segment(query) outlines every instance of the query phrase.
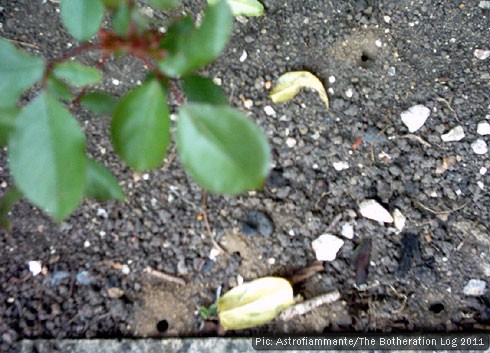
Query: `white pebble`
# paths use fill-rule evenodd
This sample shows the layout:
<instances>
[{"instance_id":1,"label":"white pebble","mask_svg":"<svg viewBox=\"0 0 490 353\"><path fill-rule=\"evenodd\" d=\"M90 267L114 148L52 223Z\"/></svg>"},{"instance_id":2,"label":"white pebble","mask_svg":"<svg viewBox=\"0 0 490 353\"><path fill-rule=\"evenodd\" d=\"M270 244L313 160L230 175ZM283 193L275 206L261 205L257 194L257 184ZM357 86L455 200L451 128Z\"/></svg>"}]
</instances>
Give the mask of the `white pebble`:
<instances>
[{"instance_id":1,"label":"white pebble","mask_svg":"<svg viewBox=\"0 0 490 353\"><path fill-rule=\"evenodd\" d=\"M488 148L486 143L485 141L481 139L478 139L472 143L471 146L474 152L475 153L480 155L485 154L488 152Z\"/></svg>"},{"instance_id":2,"label":"white pebble","mask_svg":"<svg viewBox=\"0 0 490 353\"><path fill-rule=\"evenodd\" d=\"M275 110L270 106L265 106L264 108L264 112L269 116L275 116L276 114Z\"/></svg>"},{"instance_id":3,"label":"white pebble","mask_svg":"<svg viewBox=\"0 0 490 353\"><path fill-rule=\"evenodd\" d=\"M474 56L480 60L485 60L489 58L490 56L490 50L488 50L476 49L474 52Z\"/></svg>"},{"instance_id":4,"label":"white pebble","mask_svg":"<svg viewBox=\"0 0 490 353\"><path fill-rule=\"evenodd\" d=\"M490 1L480 1L479 6L480 8L485 9L490 9Z\"/></svg>"},{"instance_id":5,"label":"white pebble","mask_svg":"<svg viewBox=\"0 0 490 353\"><path fill-rule=\"evenodd\" d=\"M315 252L317 260L322 261L331 261L335 260L337 254L340 249L344 244L344 240L341 239L331 234L323 234L316 239L312 241L312 246Z\"/></svg>"},{"instance_id":6,"label":"white pebble","mask_svg":"<svg viewBox=\"0 0 490 353\"><path fill-rule=\"evenodd\" d=\"M381 46L382 48L382 41L379 39L378 38L375 42L375 45L380 48Z\"/></svg>"},{"instance_id":7,"label":"white pebble","mask_svg":"<svg viewBox=\"0 0 490 353\"><path fill-rule=\"evenodd\" d=\"M210 260L214 261L220 253L220 250L215 248L214 246L210 251L209 256L208 256Z\"/></svg>"},{"instance_id":8,"label":"white pebble","mask_svg":"<svg viewBox=\"0 0 490 353\"><path fill-rule=\"evenodd\" d=\"M486 282L482 280L476 279L471 279L464 288L463 291L465 295L472 296L480 296L485 294L486 290Z\"/></svg>"},{"instance_id":9,"label":"white pebble","mask_svg":"<svg viewBox=\"0 0 490 353\"><path fill-rule=\"evenodd\" d=\"M121 269L122 273L126 275L128 275L130 273L130 269L128 265L124 264Z\"/></svg>"},{"instance_id":10,"label":"white pebble","mask_svg":"<svg viewBox=\"0 0 490 353\"><path fill-rule=\"evenodd\" d=\"M346 223L342 225L341 230L341 235L348 239L353 239L354 237L354 229L353 225L349 223Z\"/></svg>"},{"instance_id":11,"label":"white pebble","mask_svg":"<svg viewBox=\"0 0 490 353\"><path fill-rule=\"evenodd\" d=\"M148 179L149 181L149 175L150 174L146 173L142 175L143 180L147 181Z\"/></svg>"},{"instance_id":12,"label":"white pebble","mask_svg":"<svg viewBox=\"0 0 490 353\"><path fill-rule=\"evenodd\" d=\"M346 90L345 93L346 97L348 98L352 98L353 96L353 92L352 88L350 88Z\"/></svg>"},{"instance_id":13,"label":"white pebble","mask_svg":"<svg viewBox=\"0 0 490 353\"><path fill-rule=\"evenodd\" d=\"M288 137L286 140L286 145L290 148L292 148L296 146L297 142L294 138Z\"/></svg>"},{"instance_id":14,"label":"white pebble","mask_svg":"<svg viewBox=\"0 0 490 353\"><path fill-rule=\"evenodd\" d=\"M406 222L407 219L398 208L393 211L393 216L395 228L400 232L404 229Z\"/></svg>"},{"instance_id":15,"label":"white pebble","mask_svg":"<svg viewBox=\"0 0 490 353\"><path fill-rule=\"evenodd\" d=\"M243 102L243 104L246 109L250 109L252 108L254 104L253 100L249 99L245 99Z\"/></svg>"},{"instance_id":16,"label":"white pebble","mask_svg":"<svg viewBox=\"0 0 490 353\"><path fill-rule=\"evenodd\" d=\"M85 241L83 246L85 247L83 248L87 248L91 246L91 245L90 241L87 240Z\"/></svg>"},{"instance_id":17,"label":"white pebble","mask_svg":"<svg viewBox=\"0 0 490 353\"><path fill-rule=\"evenodd\" d=\"M106 210L102 208L98 208L97 211L97 216L100 217L104 218L108 218L108 214Z\"/></svg>"},{"instance_id":18,"label":"white pebble","mask_svg":"<svg viewBox=\"0 0 490 353\"><path fill-rule=\"evenodd\" d=\"M387 15L386 15L383 17L385 22L388 23L390 23L391 19L391 17Z\"/></svg>"},{"instance_id":19,"label":"white pebble","mask_svg":"<svg viewBox=\"0 0 490 353\"><path fill-rule=\"evenodd\" d=\"M248 56L247 51L243 50L242 54L239 59L240 62L244 62L247 58Z\"/></svg>"},{"instance_id":20,"label":"white pebble","mask_svg":"<svg viewBox=\"0 0 490 353\"><path fill-rule=\"evenodd\" d=\"M422 105L415 105L408 109L408 110L401 113L401 118L403 122L408 128L411 133L412 133L420 129L424 125L430 114L430 109Z\"/></svg>"},{"instance_id":21,"label":"white pebble","mask_svg":"<svg viewBox=\"0 0 490 353\"><path fill-rule=\"evenodd\" d=\"M328 82L331 84L332 84L336 82L336 80L335 76L331 76L328 78Z\"/></svg>"},{"instance_id":22,"label":"white pebble","mask_svg":"<svg viewBox=\"0 0 490 353\"><path fill-rule=\"evenodd\" d=\"M333 162L332 164L335 170L340 171L344 170L349 168L349 166L348 162L342 161L338 161L340 162Z\"/></svg>"},{"instance_id":23,"label":"white pebble","mask_svg":"<svg viewBox=\"0 0 490 353\"><path fill-rule=\"evenodd\" d=\"M276 259L274 258L269 258L267 261L269 265L274 265L276 263Z\"/></svg>"},{"instance_id":24,"label":"white pebble","mask_svg":"<svg viewBox=\"0 0 490 353\"><path fill-rule=\"evenodd\" d=\"M464 130L462 126L457 126L449 131L448 133L441 135L441 139L445 142L451 142L458 141L462 140L465 136Z\"/></svg>"},{"instance_id":25,"label":"white pebble","mask_svg":"<svg viewBox=\"0 0 490 353\"><path fill-rule=\"evenodd\" d=\"M393 218L389 212L382 206L376 201L372 199L368 199L360 203L359 208L360 206L360 213L366 218L380 222L389 223L393 223Z\"/></svg>"},{"instance_id":26,"label":"white pebble","mask_svg":"<svg viewBox=\"0 0 490 353\"><path fill-rule=\"evenodd\" d=\"M222 84L222 79L218 77L214 77L213 80L213 81L216 85L221 86Z\"/></svg>"},{"instance_id":27,"label":"white pebble","mask_svg":"<svg viewBox=\"0 0 490 353\"><path fill-rule=\"evenodd\" d=\"M42 265L41 261L29 261L28 263L29 271L34 275L32 276L37 276L42 270Z\"/></svg>"},{"instance_id":28,"label":"white pebble","mask_svg":"<svg viewBox=\"0 0 490 353\"><path fill-rule=\"evenodd\" d=\"M490 135L490 124L487 122L480 122L477 127L477 133L480 135Z\"/></svg>"},{"instance_id":29,"label":"white pebble","mask_svg":"<svg viewBox=\"0 0 490 353\"><path fill-rule=\"evenodd\" d=\"M481 181L477 181L477 184L481 190L484 190L484 183Z\"/></svg>"},{"instance_id":30,"label":"white pebble","mask_svg":"<svg viewBox=\"0 0 490 353\"><path fill-rule=\"evenodd\" d=\"M479 172L481 175L485 175L487 173L488 169L485 167L481 167L479 171Z\"/></svg>"},{"instance_id":31,"label":"white pebble","mask_svg":"<svg viewBox=\"0 0 490 353\"><path fill-rule=\"evenodd\" d=\"M121 82L117 79L112 79L112 84L116 86L118 86L120 83Z\"/></svg>"}]
</instances>

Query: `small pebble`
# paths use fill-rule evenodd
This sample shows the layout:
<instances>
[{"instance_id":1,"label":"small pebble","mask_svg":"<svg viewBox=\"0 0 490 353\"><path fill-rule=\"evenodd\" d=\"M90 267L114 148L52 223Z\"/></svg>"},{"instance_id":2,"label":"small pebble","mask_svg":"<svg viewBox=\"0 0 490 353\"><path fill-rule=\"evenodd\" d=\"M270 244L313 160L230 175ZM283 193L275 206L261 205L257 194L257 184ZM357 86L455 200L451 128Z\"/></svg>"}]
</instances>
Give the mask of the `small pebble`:
<instances>
[{"instance_id":1,"label":"small pebble","mask_svg":"<svg viewBox=\"0 0 490 353\"><path fill-rule=\"evenodd\" d=\"M85 247L83 248L87 248L91 246L91 245L90 241L87 240L85 241L83 246Z\"/></svg>"},{"instance_id":2,"label":"small pebble","mask_svg":"<svg viewBox=\"0 0 490 353\"><path fill-rule=\"evenodd\" d=\"M265 237L268 237L272 235L274 230L274 225L270 217L266 213L259 211L251 211L247 213L245 220L242 223L242 232L246 235L250 236L259 234Z\"/></svg>"},{"instance_id":3,"label":"small pebble","mask_svg":"<svg viewBox=\"0 0 490 353\"><path fill-rule=\"evenodd\" d=\"M341 235L348 239L353 239L354 237L354 229L353 225L349 223L346 223L342 225L341 230Z\"/></svg>"},{"instance_id":4,"label":"small pebble","mask_svg":"<svg viewBox=\"0 0 490 353\"><path fill-rule=\"evenodd\" d=\"M386 14L383 18L385 22L386 23L390 23L391 19L391 17L387 15Z\"/></svg>"},{"instance_id":5,"label":"small pebble","mask_svg":"<svg viewBox=\"0 0 490 353\"><path fill-rule=\"evenodd\" d=\"M122 297L124 295L124 291L121 289L117 287L112 287L107 289L107 293L110 298L115 299Z\"/></svg>"},{"instance_id":6,"label":"small pebble","mask_svg":"<svg viewBox=\"0 0 490 353\"><path fill-rule=\"evenodd\" d=\"M488 152L488 148L486 143L485 141L481 139L478 139L472 143L471 146L474 152L475 153L480 155L485 154Z\"/></svg>"},{"instance_id":7,"label":"small pebble","mask_svg":"<svg viewBox=\"0 0 490 353\"><path fill-rule=\"evenodd\" d=\"M486 292L486 282L482 280L476 279L471 279L464 288L463 291L465 295L472 296L481 296L485 294Z\"/></svg>"},{"instance_id":8,"label":"small pebble","mask_svg":"<svg viewBox=\"0 0 490 353\"><path fill-rule=\"evenodd\" d=\"M336 82L336 77L334 76L330 76L328 79L329 83L332 84Z\"/></svg>"},{"instance_id":9,"label":"small pebble","mask_svg":"<svg viewBox=\"0 0 490 353\"><path fill-rule=\"evenodd\" d=\"M242 54L239 59L240 62L244 62L247 58L248 56L247 51L243 50Z\"/></svg>"},{"instance_id":10,"label":"small pebble","mask_svg":"<svg viewBox=\"0 0 490 353\"><path fill-rule=\"evenodd\" d=\"M482 190L484 190L484 183L481 181L477 181L477 183L478 187Z\"/></svg>"},{"instance_id":11,"label":"small pebble","mask_svg":"<svg viewBox=\"0 0 490 353\"><path fill-rule=\"evenodd\" d=\"M350 88L346 90L345 93L346 97L348 98L352 98L353 96L353 90Z\"/></svg>"},{"instance_id":12,"label":"small pebble","mask_svg":"<svg viewBox=\"0 0 490 353\"><path fill-rule=\"evenodd\" d=\"M393 218L389 212L382 206L376 201L371 199L361 202L359 206L361 215L366 218L380 222L387 223L393 223Z\"/></svg>"},{"instance_id":13,"label":"small pebble","mask_svg":"<svg viewBox=\"0 0 490 353\"><path fill-rule=\"evenodd\" d=\"M480 8L485 9L490 9L490 1L480 1L479 6Z\"/></svg>"},{"instance_id":14,"label":"small pebble","mask_svg":"<svg viewBox=\"0 0 490 353\"><path fill-rule=\"evenodd\" d=\"M474 52L474 56L480 60L485 60L489 58L490 56L490 50L488 50L476 49Z\"/></svg>"},{"instance_id":15,"label":"small pebble","mask_svg":"<svg viewBox=\"0 0 490 353\"><path fill-rule=\"evenodd\" d=\"M398 232L402 232L405 226L407 218L405 217L399 209L395 209L393 212L394 225Z\"/></svg>"},{"instance_id":16,"label":"small pebble","mask_svg":"<svg viewBox=\"0 0 490 353\"><path fill-rule=\"evenodd\" d=\"M28 264L29 271L34 275L32 276L37 276L42 270L42 265L41 261L29 261Z\"/></svg>"},{"instance_id":17,"label":"small pebble","mask_svg":"<svg viewBox=\"0 0 490 353\"><path fill-rule=\"evenodd\" d=\"M270 106L265 106L264 108L264 112L269 116L275 116L276 114L275 110Z\"/></svg>"},{"instance_id":18,"label":"small pebble","mask_svg":"<svg viewBox=\"0 0 490 353\"><path fill-rule=\"evenodd\" d=\"M312 246L315 252L316 257L318 261L332 261L336 259L337 254L340 249L344 244L344 240L341 239L334 235L330 234L323 234L316 239L312 241Z\"/></svg>"},{"instance_id":19,"label":"small pebble","mask_svg":"<svg viewBox=\"0 0 490 353\"><path fill-rule=\"evenodd\" d=\"M221 86L222 84L222 79L218 77L214 77L213 80L213 81L216 85Z\"/></svg>"},{"instance_id":20,"label":"small pebble","mask_svg":"<svg viewBox=\"0 0 490 353\"><path fill-rule=\"evenodd\" d=\"M104 218L108 218L108 214L106 210L102 208L98 208L97 211L97 216L100 217Z\"/></svg>"},{"instance_id":21,"label":"small pebble","mask_svg":"<svg viewBox=\"0 0 490 353\"><path fill-rule=\"evenodd\" d=\"M401 113L401 118L403 122L407 127L411 133L412 133L420 129L424 125L430 114L430 109L422 105L415 105L408 109L408 110Z\"/></svg>"},{"instance_id":22,"label":"small pebble","mask_svg":"<svg viewBox=\"0 0 490 353\"><path fill-rule=\"evenodd\" d=\"M128 275L130 273L130 269L128 265L126 264L124 264L121 269L121 270L123 274Z\"/></svg>"},{"instance_id":23,"label":"small pebble","mask_svg":"<svg viewBox=\"0 0 490 353\"><path fill-rule=\"evenodd\" d=\"M391 76L395 76L396 72L396 68L394 67L389 67L388 70L388 75Z\"/></svg>"},{"instance_id":24,"label":"small pebble","mask_svg":"<svg viewBox=\"0 0 490 353\"><path fill-rule=\"evenodd\" d=\"M274 265L276 263L276 259L274 258L269 258L267 261L269 265Z\"/></svg>"},{"instance_id":25,"label":"small pebble","mask_svg":"<svg viewBox=\"0 0 490 353\"><path fill-rule=\"evenodd\" d=\"M487 173L488 169L485 167L481 167L479 171L479 172L481 175L485 175Z\"/></svg>"},{"instance_id":26,"label":"small pebble","mask_svg":"<svg viewBox=\"0 0 490 353\"><path fill-rule=\"evenodd\" d=\"M288 137L286 140L286 145L290 148L292 148L296 146L297 142L294 138Z\"/></svg>"},{"instance_id":27,"label":"small pebble","mask_svg":"<svg viewBox=\"0 0 490 353\"><path fill-rule=\"evenodd\" d=\"M214 261L220 253L220 250L215 248L214 246L210 251L209 255L208 256L210 260Z\"/></svg>"},{"instance_id":28,"label":"small pebble","mask_svg":"<svg viewBox=\"0 0 490 353\"><path fill-rule=\"evenodd\" d=\"M490 135L490 124L487 122L480 122L477 127L477 133L480 135Z\"/></svg>"},{"instance_id":29,"label":"small pebble","mask_svg":"<svg viewBox=\"0 0 490 353\"><path fill-rule=\"evenodd\" d=\"M465 134L462 126L457 126L449 131L448 133L441 135L441 139L445 142L453 142L462 140L465 136Z\"/></svg>"},{"instance_id":30,"label":"small pebble","mask_svg":"<svg viewBox=\"0 0 490 353\"><path fill-rule=\"evenodd\" d=\"M335 170L340 171L345 170L349 168L349 166L348 162L342 161L338 161L340 162L333 162L332 164Z\"/></svg>"},{"instance_id":31,"label":"small pebble","mask_svg":"<svg viewBox=\"0 0 490 353\"><path fill-rule=\"evenodd\" d=\"M117 79L112 79L112 84L116 86L118 86L120 83L121 82Z\"/></svg>"},{"instance_id":32,"label":"small pebble","mask_svg":"<svg viewBox=\"0 0 490 353\"><path fill-rule=\"evenodd\" d=\"M243 102L243 104L246 109L250 109L252 108L254 104L253 100L249 99L245 99Z\"/></svg>"},{"instance_id":33,"label":"small pebble","mask_svg":"<svg viewBox=\"0 0 490 353\"><path fill-rule=\"evenodd\" d=\"M91 278L90 274L86 271L80 271L76 276L76 282L81 285L89 285L91 282Z\"/></svg>"},{"instance_id":34,"label":"small pebble","mask_svg":"<svg viewBox=\"0 0 490 353\"><path fill-rule=\"evenodd\" d=\"M149 175L150 174L146 173L142 175L143 180L147 181L148 179L149 181Z\"/></svg>"}]
</instances>

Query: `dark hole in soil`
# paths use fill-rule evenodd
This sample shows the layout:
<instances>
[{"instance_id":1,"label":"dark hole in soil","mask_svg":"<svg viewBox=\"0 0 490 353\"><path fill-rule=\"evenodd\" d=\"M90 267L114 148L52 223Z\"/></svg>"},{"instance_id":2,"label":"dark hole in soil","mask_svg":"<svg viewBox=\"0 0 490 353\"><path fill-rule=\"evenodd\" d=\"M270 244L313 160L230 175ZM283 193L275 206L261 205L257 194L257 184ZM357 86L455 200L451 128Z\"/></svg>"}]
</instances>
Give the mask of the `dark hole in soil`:
<instances>
[{"instance_id":1,"label":"dark hole in soil","mask_svg":"<svg viewBox=\"0 0 490 353\"><path fill-rule=\"evenodd\" d=\"M369 68L374 63L376 59L376 52L370 49L366 49L364 50L363 50L359 59L359 65L364 68Z\"/></svg>"},{"instance_id":2,"label":"dark hole in soil","mask_svg":"<svg viewBox=\"0 0 490 353\"><path fill-rule=\"evenodd\" d=\"M361 60L362 62L366 62L370 60L369 56L367 56L367 55L363 53L361 56Z\"/></svg>"},{"instance_id":3,"label":"dark hole in soil","mask_svg":"<svg viewBox=\"0 0 490 353\"><path fill-rule=\"evenodd\" d=\"M444 306L442 303L434 303L430 305L429 310L436 314L437 314L443 311L445 307Z\"/></svg>"},{"instance_id":4,"label":"dark hole in soil","mask_svg":"<svg viewBox=\"0 0 490 353\"><path fill-rule=\"evenodd\" d=\"M162 333L166 331L168 329L169 325L167 320L161 320L157 323L156 327L158 331L158 332Z\"/></svg>"}]
</instances>

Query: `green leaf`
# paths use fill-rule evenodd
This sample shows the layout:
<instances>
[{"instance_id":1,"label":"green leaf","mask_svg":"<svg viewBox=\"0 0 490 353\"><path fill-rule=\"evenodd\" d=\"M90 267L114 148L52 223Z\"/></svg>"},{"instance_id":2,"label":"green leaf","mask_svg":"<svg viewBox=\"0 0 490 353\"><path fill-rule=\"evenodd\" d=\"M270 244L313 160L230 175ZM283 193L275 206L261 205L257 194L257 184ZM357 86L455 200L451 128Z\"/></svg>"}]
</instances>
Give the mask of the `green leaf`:
<instances>
[{"instance_id":1,"label":"green leaf","mask_svg":"<svg viewBox=\"0 0 490 353\"><path fill-rule=\"evenodd\" d=\"M0 39L0 107L8 107L15 106L21 94L41 79L44 71L44 61L40 58L31 56L15 48L12 44L5 40Z\"/></svg>"},{"instance_id":2,"label":"green leaf","mask_svg":"<svg viewBox=\"0 0 490 353\"><path fill-rule=\"evenodd\" d=\"M173 23L169 26L164 38L161 44L161 47L167 49L169 52L174 53L177 51L179 43L189 37L191 33L195 30L194 24L191 17L186 16Z\"/></svg>"},{"instance_id":3,"label":"green leaf","mask_svg":"<svg viewBox=\"0 0 490 353\"><path fill-rule=\"evenodd\" d=\"M155 79L151 79L133 90L120 100L115 108L111 124L111 135L115 150L127 164L137 171L142 171L156 168L161 164L166 153L170 137L170 125L169 112L166 99L167 90Z\"/></svg>"},{"instance_id":4,"label":"green leaf","mask_svg":"<svg viewBox=\"0 0 490 353\"><path fill-rule=\"evenodd\" d=\"M55 77L51 75L48 77L47 84L47 90L50 95L55 98L66 101L72 100L74 96L72 92L68 86L62 81Z\"/></svg>"},{"instance_id":5,"label":"green leaf","mask_svg":"<svg viewBox=\"0 0 490 353\"><path fill-rule=\"evenodd\" d=\"M100 71L94 68L72 61L55 64L53 72L57 78L65 80L74 86L81 87L95 84L102 79L102 75Z\"/></svg>"},{"instance_id":6,"label":"green leaf","mask_svg":"<svg viewBox=\"0 0 490 353\"><path fill-rule=\"evenodd\" d=\"M179 0L146 0L147 3L152 7L162 10L167 10L176 8L181 5Z\"/></svg>"},{"instance_id":7,"label":"green leaf","mask_svg":"<svg viewBox=\"0 0 490 353\"><path fill-rule=\"evenodd\" d=\"M168 56L159 63L159 68L169 76L173 77L187 74L214 61L224 49L231 35L233 20L231 12L226 0L220 0L217 4L208 6L205 12L201 26L193 31L187 36L178 38L176 51L170 51Z\"/></svg>"},{"instance_id":8,"label":"green leaf","mask_svg":"<svg viewBox=\"0 0 490 353\"><path fill-rule=\"evenodd\" d=\"M80 103L85 107L93 112L97 114L104 115L111 115L115 107L117 102L116 98L108 94L101 92L91 92L82 96Z\"/></svg>"},{"instance_id":9,"label":"green leaf","mask_svg":"<svg viewBox=\"0 0 490 353\"><path fill-rule=\"evenodd\" d=\"M211 79L199 76L200 75L191 75L183 77L183 88L188 100L195 103L207 103L215 105L227 105L228 101L222 89L214 83Z\"/></svg>"},{"instance_id":10,"label":"green leaf","mask_svg":"<svg viewBox=\"0 0 490 353\"><path fill-rule=\"evenodd\" d=\"M130 20L131 18L131 13L128 4L123 4L116 9L113 13L112 17L112 21L113 27L116 33L121 36L125 36L128 33Z\"/></svg>"},{"instance_id":11,"label":"green leaf","mask_svg":"<svg viewBox=\"0 0 490 353\"><path fill-rule=\"evenodd\" d=\"M294 304L293 289L290 283L285 279L277 277L264 277L243 284L233 288L218 299L217 306L219 314L220 324L226 329L239 330L259 326L275 318L281 311Z\"/></svg>"},{"instance_id":12,"label":"green leaf","mask_svg":"<svg viewBox=\"0 0 490 353\"><path fill-rule=\"evenodd\" d=\"M177 149L182 163L193 179L202 187L216 193L237 194L245 191L262 187L270 167L270 150L265 136L262 131L240 112L226 106L215 106L191 103L184 106L180 109L177 129Z\"/></svg>"},{"instance_id":13,"label":"green leaf","mask_svg":"<svg viewBox=\"0 0 490 353\"><path fill-rule=\"evenodd\" d=\"M127 3L127 0L102 0L103 4L108 8L116 8L122 5Z\"/></svg>"},{"instance_id":14,"label":"green leaf","mask_svg":"<svg viewBox=\"0 0 490 353\"><path fill-rule=\"evenodd\" d=\"M10 187L4 194L0 199L0 228L8 230L11 228L11 223L8 217L8 213L9 213L12 206L23 197L22 193L15 187Z\"/></svg>"},{"instance_id":15,"label":"green leaf","mask_svg":"<svg viewBox=\"0 0 490 353\"><path fill-rule=\"evenodd\" d=\"M88 159L87 169L87 173L86 177L87 179L85 193L86 195L99 201L116 200L125 200L125 195L117 180L107 168L101 164L91 159Z\"/></svg>"},{"instance_id":16,"label":"green leaf","mask_svg":"<svg viewBox=\"0 0 490 353\"><path fill-rule=\"evenodd\" d=\"M84 193L86 159L85 152L85 139L82 131L76 121L66 108L53 98L43 92L34 100L22 109L16 119L9 141L8 153L11 173L18 188L31 202L46 211L56 219L60 221L66 217L76 208Z\"/></svg>"},{"instance_id":17,"label":"green leaf","mask_svg":"<svg viewBox=\"0 0 490 353\"><path fill-rule=\"evenodd\" d=\"M257 0L227 0L230 7L234 16L240 16L238 15L249 16L262 16L264 12L264 6ZM208 3L213 4L220 0L208 0Z\"/></svg>"},{"instance_id":18,"label":"green leaf","mask_svg":"<svg viewBox=\"0 0 490 353\"><path fill-rule=\"evenodd\" d=\"M99 0L62 0L60 6L62 22L72 36L79 41L86 41L96 34L101 25L104 13L104 4Z\"/></svg>"},{"instance_id":19,"label":"green leaf","mask_svg":"<svg viewBox=\"0 0 490 353\"><path fill-rule=\"evenodd\" d=\"M19 112L19 107L14 107L4 108L0 107L0 146L4 146L7 145L10 132L14 124L15 119Z\"/></svg>"}]
</instances>

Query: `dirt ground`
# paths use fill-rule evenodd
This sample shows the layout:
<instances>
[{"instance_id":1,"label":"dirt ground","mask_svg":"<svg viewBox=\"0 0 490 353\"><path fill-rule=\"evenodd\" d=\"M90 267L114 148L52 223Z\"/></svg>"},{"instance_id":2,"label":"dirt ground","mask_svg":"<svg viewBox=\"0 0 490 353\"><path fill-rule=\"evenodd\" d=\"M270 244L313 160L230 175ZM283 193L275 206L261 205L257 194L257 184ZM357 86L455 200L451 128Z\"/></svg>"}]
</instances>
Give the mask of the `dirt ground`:
<instances>
[{"instance_id":1,"label":"dirt ground","mask_svg":"<svg viewBox=\"0 0 490 353\"><path fill-rule=\"evenodd\" d=\"M202 217L202 191L184 172L172 146L165 162L159 169L143 175L135 174L115 156L108 137L108 118L96 117L81 109L77 116L87 135L89 154L109 167L120 180L128 201L99 204L88 200L60 225L23 200L12 209L13 231L0 231L0 351L20 338L191 336L217 333L212 324L204 322L197 312L199 306L213 304L218 287L224 292L241 281L268 275L288 277L316 261L311 242L326 231L339 236L351 224L355 238L346 240L334 261L323 263L323 270L294 287L306 299L337 289L342 299L289 321L279 320L252 330L225 332L230 335L349 331L466 331L489 330L490 320L490 178L490 153L476 154L472 145L478 138L490 144L490 136L477 134L477 124L490 120L490 59L476 58L475 49L490 50L490 10L479 7L479 1L263 0L266 10L264 17L235 20L234 36L220 60L202 72L220 80L233 105L243 111L266 131L273 153L273 170L264 189L236 197L207 196L207 212L212 231L220 245L229 252L213 258L213 246ZM0 37L12 40L20 48L50 59L77 45L61 27L57 2L0 0ZM315 92L304 91L290 102L276 106L268 97L268 87L281 73L306 69L319 77L328 89L331 107L328 111ZM140 63L124 57L112 60L105 68L104 89L120 96L146 75ZM359 205L366 199L375 199L391 212L398 208L407 219L403 232L361 216ZM429 108L432 113L421 129L410 134L400 114L418 103ZM11 184L5 150L0 150L0 195ZM463 289L471 278L488 282L485 295L465 296ZM445 143L440 136L458 125L464 129L464 139ZM184 1L184 9L197 17L206 1ZM34 277L26 263L41 260L44 272ZM169 19L158 12L148 12L159 26L165 26ZM363 262L357 255L359 246L372 248ZM335 162L347 162L349 169L336 170ZM176 277L174 282L161 278L160 272ZM360 280L368 264L368 277Z\"/></svg>"}]
</instances>

